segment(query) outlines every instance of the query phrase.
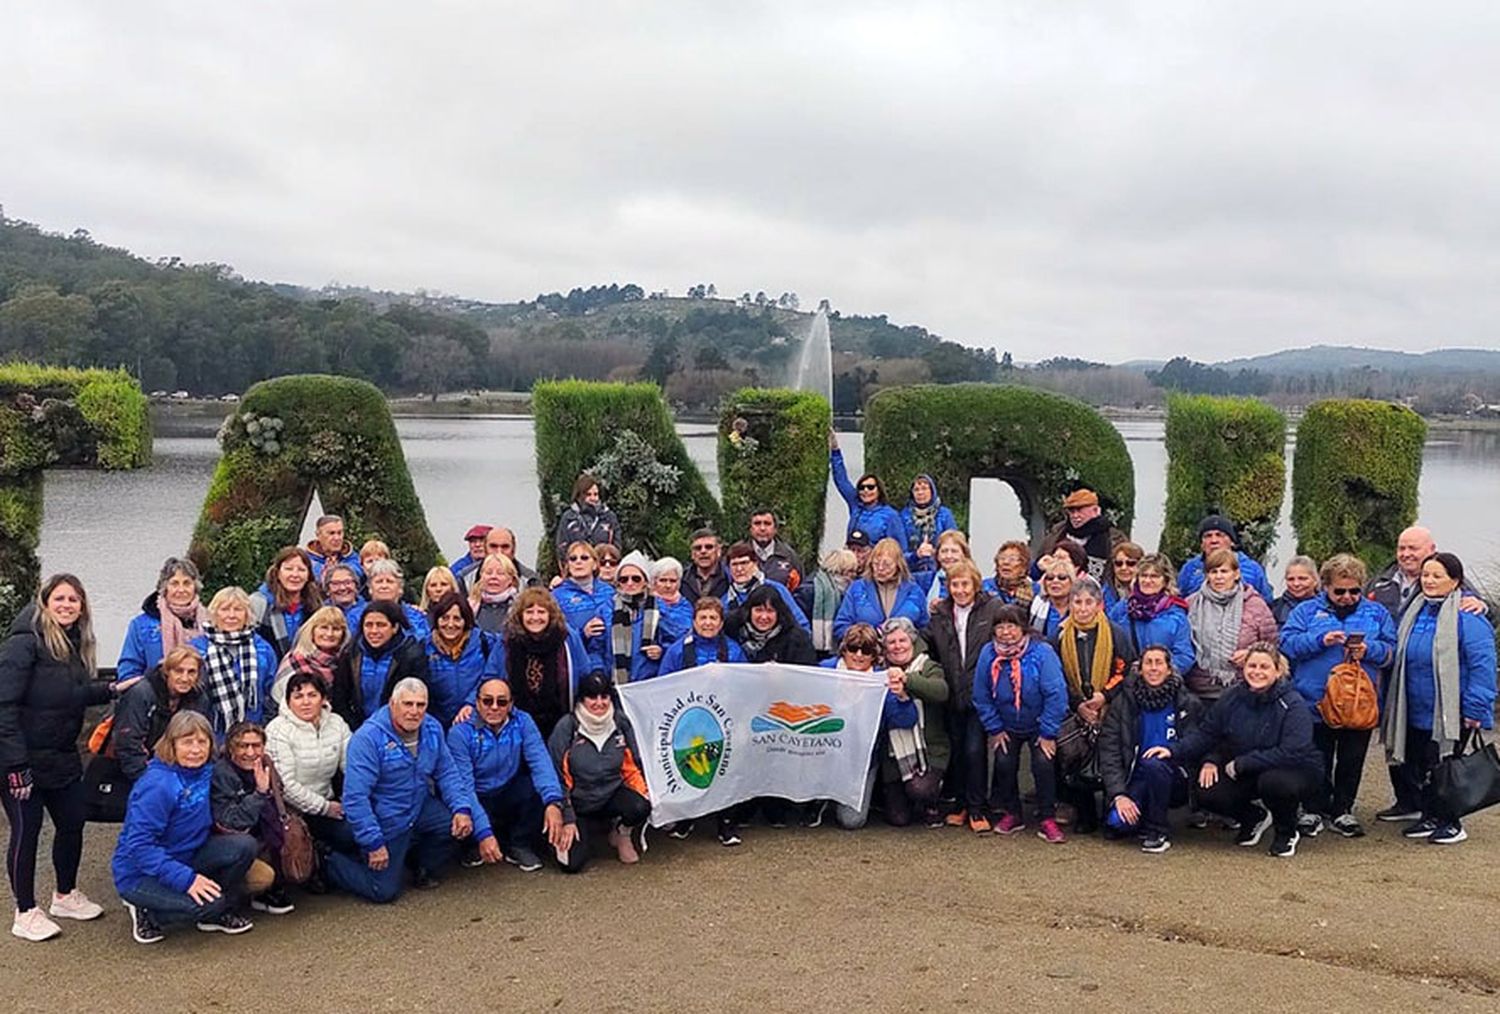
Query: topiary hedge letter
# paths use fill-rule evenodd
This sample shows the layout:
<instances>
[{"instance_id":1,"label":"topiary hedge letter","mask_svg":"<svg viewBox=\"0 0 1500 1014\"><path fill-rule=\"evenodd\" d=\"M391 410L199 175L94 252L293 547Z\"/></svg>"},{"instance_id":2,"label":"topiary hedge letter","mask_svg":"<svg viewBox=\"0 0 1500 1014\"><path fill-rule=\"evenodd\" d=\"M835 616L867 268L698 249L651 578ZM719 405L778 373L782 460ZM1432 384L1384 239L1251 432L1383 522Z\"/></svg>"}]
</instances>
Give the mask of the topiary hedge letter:
<instances>
[{"instance_id":1,"label":"topiary hedge letter","mask_svg":"<svg viewBox=\"0 0 1500 1014\"><path fill-rule=\"evenodd\" d=\"M828 401L816 394L781 389L742 389L729 397L722 408L719 426L718 461L723 512L726 523L734 532L746 531L750 510L766 508L776 511L780 523L780 536L798 552L808 569L814 567L822 540L829 463L826 436L833 422Z\"/></svg>"},{"instance_id":2,"label":"topiary hedge letter","mask_svg":"<svg viewBox=\"0 0 1500 1014\"><path fill-rule=\"evenodd\" d=\"M365 381L322 375L296 375L267 380L252 386L218 434L224 453L214 474L189 550L211 590L233 584L252 590L261 583L266 565L280 547L296 542L315 488L325 509L345 517L347 537L356 543L371 537L385 541L407 574L420 576L440 558L415 492L384 394Z\"/></svg>"},{"instance_id":3,"label":"topiary hedge letter","mask_svg":"<svg viewBox=\"0 0 1500 1014\"><path fill-rule=\"evenodd\" d=\"M1239 532L1241 550L1258 560L1274 542L1277 520L1284 497L1285 477L1284 453L1286 422L1281 412L1257 399L1175 394L1169 397L1165 434L1168 457L1167 496L1160 549L1178 564L1200 550L1196 526L1206 514L1221 513L1233 520Z\"/></svg>"},{"instance_id":4,"label":"topiary hedge letter","mask_svg":"<svg viewBox=\"0 0 1500 1014\"><path fill-rule=\"evenodd\" d=\"M1332 399L1310 405L1298 426L1293 469L1292 519L1298 538L1298 551L1321 561L1338 552L1355 553L1373 570L1386 566L1393 559L1399 531L1415 522L1426 424L1414 411L1398 404L1356 399Z\"/></svg>"},{"instance_id":5,"label":"topiary hedge letter","mask_svg":"<svg viewBox=\"0 0 1500 1014\"><path fill-rule=\"evenodd\" d=\"M1062 519L1061 500L1074 489L1084 485L1096 491L1115 525L1128 533L1134 519L1134 467L1121 434L1093 408L1068 397L1021 386L980 384L893 387L878 392L865 407L865 468L881 475L894 499L900 503L916 474L930 473L961 527L968 530L970 480L976 477L1001 478L1014 489L1035 543L1039 543L1047 524Z\"/></svg>"},{"instance_id":6,"label":"topiary hedge letter","mask_svg":"<svg viewBox=\"0 0 1500 1014\"><path fill-rule=\"evenodd\" d=\"M151 461L151 433L148 404L136 381L123 371L45 367L26 364L0 365L0 623L5 630L22 605L35 594L39 579L39 562L36 556L43 504L43 469L53 465L123 469L142 467Z\"/></svg>"}]
</instances>

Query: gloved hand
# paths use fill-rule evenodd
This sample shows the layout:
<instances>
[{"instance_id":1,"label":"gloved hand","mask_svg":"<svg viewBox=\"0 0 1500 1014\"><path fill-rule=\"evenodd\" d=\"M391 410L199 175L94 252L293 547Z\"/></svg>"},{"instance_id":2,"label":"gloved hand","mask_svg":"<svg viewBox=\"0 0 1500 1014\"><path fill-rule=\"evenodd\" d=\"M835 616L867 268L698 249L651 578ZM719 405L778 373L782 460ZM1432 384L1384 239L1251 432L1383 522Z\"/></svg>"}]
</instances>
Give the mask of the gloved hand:
<instances>
[{"instance_id":1,"label":"gloved hand","mask_svg":"<svg viewBox=\"0 0 1500 1014\"><path fill-rule=\"evenodd\" d=\"M7 777L7 788L12 797L20 801L27 800L31 794L33 782L30 768L24 768L9 773Z\"/></svg>"}]
</instances>

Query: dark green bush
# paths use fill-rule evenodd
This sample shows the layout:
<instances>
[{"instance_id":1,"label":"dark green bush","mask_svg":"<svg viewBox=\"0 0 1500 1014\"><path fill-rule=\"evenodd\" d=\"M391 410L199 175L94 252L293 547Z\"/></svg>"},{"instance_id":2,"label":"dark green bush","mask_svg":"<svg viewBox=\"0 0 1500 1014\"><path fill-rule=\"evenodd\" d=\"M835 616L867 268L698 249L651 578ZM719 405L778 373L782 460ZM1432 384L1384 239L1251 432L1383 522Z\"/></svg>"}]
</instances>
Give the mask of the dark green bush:
<instances>
[{"instance_id":1,"label":"dark green bush","mask_svg":"<svg viewBox=\"0 0 1500 1014\"><path fill-rule=\"evenodd\" d=\"M781 389L742 389L727 398L721 410L717 455L726 537L737 538L747 531L749 511L762 507L774 510L779 518L781 537L791 544L809 569L815 564L823 532L828 470L827 434L832 420L829 402L817 394Z\"/></svg>"},{"instance_id":2,"label":"dark green bush","mask_svg":"<svg viewBox=\"0 0 1500 1014\"><path fill-rule=\"evenodd\" d=\"M1293 519L1299 551L1321 561L1340 551L1359 555L1372 570L1386 566L1393 559L1399 531L1415 522L1426 424L1414 411L1393 403L1354 399L1331 399L1310 405L1298 426L1293 467Z\"/></svg>"},{"instance_id":3,"label":"dark green bush","mask_svg":"<svg viewBox=\"0 0 1500 1014\"><path fill-rule=\"evenodd\" d=\"M1014 385L960 384L892 388L879 391L865 407L865 468L880 475L898 508L903 505L912 479L919 474L931 474L961 528L969 528L969 480L978 477L1001 478L1014 488L1035 542L1047 525L1062 518L1061 500L1079 485L1094 489L1115 525L1128 533L1134 518L1134 469L1122 436L1101 414L1083 403L1061 395Z\"/></svg>"},{"instance_id":4,"label":"dark green bush","mask_svg":"<svg viewBox=\"0 0 1500 1014\"><path fill-rule=\"evenodd\" d=\"M1281 412L1258 399L1175 394L1169 397L1166 425L1167 473L1167 497L1160 549L1178 563L1199 551L1197 525L1204 516L1218 512L1232 519L1239 532L1242 551L1259 559L1274 541L1277 520L1284 497L1285 475L1284 455L1286 422Z\"/></svg>"},{"instance_id":5,"label":"dark green bush","mask_svg":"<svg viewBox=\"0 0 1500 1014\"><path fill-rule=\"evenodd\" d=\"M373 385L358 380L322 375L299 375L268 380L253 386L221 429L219 439L224 452L212 480L189 550L210 590L233 584L252 590L262 581L266 566L280 547L296 542L315 488L325 509L345 517L347 537L357 545L367 538L383 539L408 575L418 580L441 556L426 524L384 396Z\"/></svg>"}]
</instances>

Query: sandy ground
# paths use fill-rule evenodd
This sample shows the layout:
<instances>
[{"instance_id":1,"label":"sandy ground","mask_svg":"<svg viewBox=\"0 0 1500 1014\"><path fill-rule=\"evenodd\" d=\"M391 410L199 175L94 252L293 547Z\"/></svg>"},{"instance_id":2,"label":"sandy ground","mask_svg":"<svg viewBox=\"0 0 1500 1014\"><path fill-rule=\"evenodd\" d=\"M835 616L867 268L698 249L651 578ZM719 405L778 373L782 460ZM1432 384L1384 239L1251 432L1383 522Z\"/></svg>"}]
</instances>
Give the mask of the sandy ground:
<instances>
[{"instance_id":1,"label":"sandy ground","mask_svg":"<svg viewBox=\"0 0 1500 1014\"><path fill-rule=\"evenodd\" d=\"M1216 1011L1500 1010L1500 816L1471 819L1471 841L1451 849L1406 842L1387 824L1356 842L1325 835L1305 843L1292 861L1236 848L1225 830L1179 831L1173 850L1159 857L1090 836L1051 847L1029 833L1010 840L950 829L782 830L751 826L739 849L727 850L702 831L684 843L654 832L646 860L632 869L604 857L580 877L493 868L449 871L442 885L381 908L342 897L299 897L295 914L257 917L255 930L237 938L181 930L154 947L135 945L107 876L114 829L90 827L81 886L107 907L104 919L64 925L64 937L39 945L3 938L0 956L9 1010L106 1011L691 1010L986 1011L1051 1001L1075 1010ZM1384 775L1372 766L1361 813L1383 804ZM51 889L50 869L42 869L38 887Z\"/></svg>"}]
</instances>

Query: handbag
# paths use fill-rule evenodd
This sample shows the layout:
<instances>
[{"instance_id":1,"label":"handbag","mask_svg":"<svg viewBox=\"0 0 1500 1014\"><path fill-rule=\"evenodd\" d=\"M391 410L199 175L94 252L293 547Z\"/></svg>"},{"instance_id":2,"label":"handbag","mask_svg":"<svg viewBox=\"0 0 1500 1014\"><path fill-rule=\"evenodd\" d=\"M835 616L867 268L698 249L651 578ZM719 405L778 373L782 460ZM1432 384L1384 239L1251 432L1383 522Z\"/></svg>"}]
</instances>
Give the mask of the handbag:
<instances>
[{"instance_id":1,"label":"handbag","mask_svg":"<svg viewBox=\"0 0 1500 1014\"><path fill-rule=\"evenodd\" d=\"M280 851L280 866L282 875L289 883L302 884L309 880L316 868L316 856L309 828L301 815L285 806L280 775L272 768L272 797L282 829L283 839Z\"/></svg>"},{"instance_id":2,"label":"handbag","mask_svg":"<svg viewBox=\"0 0 1500 1014\"><path fill-rule=\"evenodd\" d=\"M83 782L85 797L85 821L98 823L123 823L129 797L133 784L124 774L115 753L112 737L114 715L112 711L98 725L90 736L88 747L92 754L84 771Z\"/></svg>"},{"instance_id":3,"label":"handbag","mask_svg":"<svg viewBox=\"0 0 1500 1014\"><path fill-rule=\"evenodd\" d=\"M1500 803L1500 751L1477 730L1473 730L1460 745L1457 753L1439 762L1433 772L1429 790L1447 812L1456 817L1461 817Z\"/></svg>"},{"instance_id":4,"label":"handbag","mask_svg":"<svg viewBox=\"0 0 1500 1014\"><path fill-rule=\"evenodd\" d=\"M1089 768L1097 764L1097 745L1100 727L1089 723L1081 718L1074 712L1070 712L1063 721L1057 739L1056 754L1060 772L1064 778L1084 778L1097 777L1097 769L1090 775Z\"/></svg>"}]
</instances>

